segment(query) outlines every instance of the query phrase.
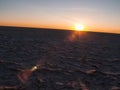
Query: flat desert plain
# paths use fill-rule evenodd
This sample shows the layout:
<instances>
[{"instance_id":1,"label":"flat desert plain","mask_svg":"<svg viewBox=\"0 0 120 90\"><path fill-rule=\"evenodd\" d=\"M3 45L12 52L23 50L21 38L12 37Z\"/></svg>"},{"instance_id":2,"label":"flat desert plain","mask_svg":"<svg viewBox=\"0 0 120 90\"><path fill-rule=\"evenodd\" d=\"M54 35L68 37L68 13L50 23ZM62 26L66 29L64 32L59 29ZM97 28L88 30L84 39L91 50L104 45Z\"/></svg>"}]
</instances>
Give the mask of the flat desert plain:
<instances>
[{"instance_id":1,"label":"flat desert plain","mask_svg":"<svg viewBox=\"0 0 120 90\"><path fill-rule=\"evenodd\" d=\"M0 27L0 90L120 90L120 34L114 34L90 32L81 32L65 30L45 29L26 28L8 27ZM28 70L34 66L35 66L37 65L39 66L35 71L31 72L26 82L24 84L18 77L18 75L21 71Z\"/></svg>"}]
</instances>

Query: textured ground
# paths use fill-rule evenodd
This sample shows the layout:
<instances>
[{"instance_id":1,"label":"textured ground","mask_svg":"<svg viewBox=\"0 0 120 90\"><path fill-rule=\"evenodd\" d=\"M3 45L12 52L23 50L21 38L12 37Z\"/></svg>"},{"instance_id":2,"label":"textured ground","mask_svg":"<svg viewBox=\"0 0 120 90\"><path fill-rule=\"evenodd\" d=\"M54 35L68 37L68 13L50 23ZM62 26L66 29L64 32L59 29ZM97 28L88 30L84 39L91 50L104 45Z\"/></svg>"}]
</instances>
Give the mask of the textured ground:
<instances>
[{"instance_id":1,"label":"textured ground","mask_svg":"<svg viewBox=\"0 0 120 90\"><path fill-rule=\"evenodd\" d=\"M9 90L9 89L14 90L12 89L19 90L120 90L120 35L100 33L91 33L93 32L81 33L77 34L76 32L70 31L62 31L50 30L34 29L20 28L16 28L0 27L0 90L4 89ZM21 70L27 69L32 67L37 64L39 64L46 59L46 63L41 67L37 70L33 72L28 81L26 84L22 84L18 78L17 75Z\"/></svg>"}]
</instances>

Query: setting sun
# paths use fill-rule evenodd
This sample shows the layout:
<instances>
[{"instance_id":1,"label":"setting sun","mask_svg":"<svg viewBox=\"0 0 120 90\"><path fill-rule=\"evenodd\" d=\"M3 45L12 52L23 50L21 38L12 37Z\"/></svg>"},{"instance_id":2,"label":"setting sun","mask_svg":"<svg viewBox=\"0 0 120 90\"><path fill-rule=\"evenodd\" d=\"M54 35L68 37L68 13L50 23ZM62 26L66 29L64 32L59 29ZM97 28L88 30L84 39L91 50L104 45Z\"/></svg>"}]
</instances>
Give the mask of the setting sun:
<instances>
[{"instance_id":1,"label":"setting sun","mask_svg":"<svg viewBox=\"0 0 120 90\"><path fill-rule=\"evenodd\" d=\"M80 24L75 24L74 27L75 30L78 31L84 31L84 25Z\"/></svg>"}]
</instances>

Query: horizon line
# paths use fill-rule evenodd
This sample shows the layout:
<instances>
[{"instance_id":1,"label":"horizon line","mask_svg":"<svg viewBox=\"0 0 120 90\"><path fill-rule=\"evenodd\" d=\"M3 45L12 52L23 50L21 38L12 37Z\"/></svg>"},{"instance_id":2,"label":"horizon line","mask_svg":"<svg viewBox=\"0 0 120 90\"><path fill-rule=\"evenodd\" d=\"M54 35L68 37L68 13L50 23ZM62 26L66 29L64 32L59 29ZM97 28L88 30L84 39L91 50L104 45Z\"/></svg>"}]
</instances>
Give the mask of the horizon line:
<instances>
[{"instance_id":1,"label":"horizon line","mask_svg":"<svg viewBox=\"0 0 120 90\"><path fill-rule=\"evenodd\" d=\"M70 31L76 31L72 29L66 29L62 28L64 29L56 28L52 28L48 27L48 28L43 27L39 27L25 26L21 26L7 25L0 25L0 27L4 27L13 28L20 28L33 29L41 29L48 30L46 29L51 30L57 30ZM102 32L98 31L87 30L85 31L79 31L82 32L87 32L100 33L112 34L116 34L120 35L120 33L106 32L104 32L100 31ZM77 30L77 32L78 32L78 31Z\"/></svg>"}]
</instances>

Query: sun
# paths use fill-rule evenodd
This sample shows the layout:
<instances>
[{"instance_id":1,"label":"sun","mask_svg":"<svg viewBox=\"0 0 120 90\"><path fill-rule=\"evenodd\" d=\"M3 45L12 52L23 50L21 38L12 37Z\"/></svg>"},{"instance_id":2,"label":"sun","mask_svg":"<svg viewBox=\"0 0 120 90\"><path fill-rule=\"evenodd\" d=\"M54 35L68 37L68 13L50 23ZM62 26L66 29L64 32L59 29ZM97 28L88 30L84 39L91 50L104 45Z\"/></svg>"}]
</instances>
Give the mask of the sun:
<instances>
[{"instance_id":1,"label":"sun","mask_svg":"<svg viewBox=\"0 0 120 90\"><path fill-rule=\"evenodd\" d=\"M74 30L79 31L84 31L84 25L80 24L75 24L74 26Z\"/></svg>"}]
</instances>

